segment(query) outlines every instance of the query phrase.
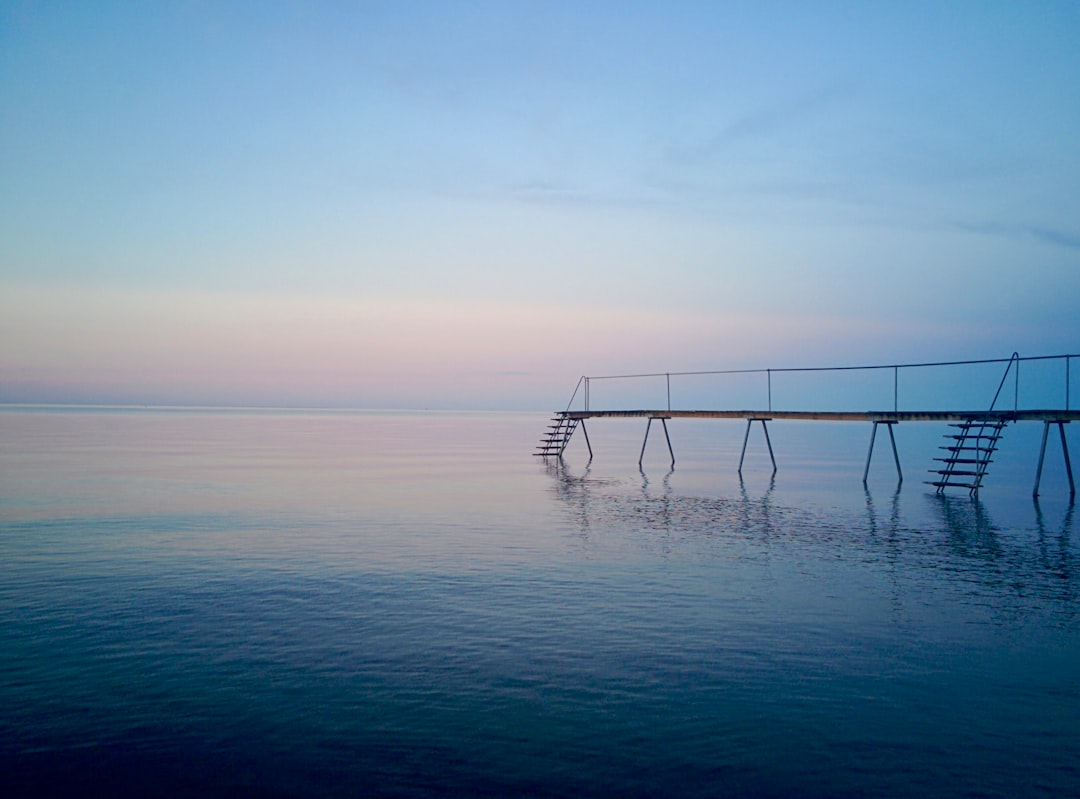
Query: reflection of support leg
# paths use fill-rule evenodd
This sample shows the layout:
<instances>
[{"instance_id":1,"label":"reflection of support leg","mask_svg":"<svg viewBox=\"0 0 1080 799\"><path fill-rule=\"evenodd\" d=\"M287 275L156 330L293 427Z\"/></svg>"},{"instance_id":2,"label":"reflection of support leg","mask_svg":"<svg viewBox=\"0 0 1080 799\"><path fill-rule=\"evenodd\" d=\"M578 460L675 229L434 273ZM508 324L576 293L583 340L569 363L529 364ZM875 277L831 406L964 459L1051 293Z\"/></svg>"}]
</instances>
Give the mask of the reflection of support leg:
<instances>
[{"instance_id":1,"label":"reflection of support leg","mask_svg":"<svg viewBox=\"0 0 1080 799\"><path fill-rule=\"evenodd\" d=\"M1066 436L1064 430L1064 422L1059 421L1058 423L1065 464L1070 488L1070 497L1075 496L1075 488L1070 458L1067 446Z\"/></svg>"},{"instance_id":2,"label":"reflection of support leg","mask_svg":"<svg viewBox=\"0 0 1080 799\"><path fill-rule=\"evenodd\" d=\"M868 480L868 475L875 441L876 437L876 433L879 422L875 421L873 424L867 457L862 481L865 486Z\"/></svg>"},{"instance_id":3,"label":"reflection of support leg","mask_svg":"<svg viewBox=\"0 0 1080 799\"><path fill-rule=\"evenodd\" d=\"M752 419L747 419L747 427L745 432L743 445L738 468L738 473L741 477L744 458L751 426L752 424Z\"/></svg>"},{"instance_id":4,"label":"reflection of support leg","mask_svg":"<svg viewBox=\"0 0 1080 799\"><path fill-rule=\"evenodd\" d=\"M580 424L587 446L589 454L589 459L591 463L593 457L593 453L583 418L580 422Z\"/></svg>"},{"instance_id":5,"label":"reflection of support leg","mask_svg":"<svg viewBox=\"0 0 1080 799\"><path fill-rule=\"evenodd\" d=\"M666 424L666 419L661 418L662 423L666 440L669 448L669 452L671 456L671 465L673 469L675 465L675 458L668 431Z\"/></svg>"},{"instance_id":6,"label":"reflection of support leg","mask_svg":"<svg viewBox=\"0 0 1080 799\"><path fill-rule=\"evenodd\" d=\"M640 457L639 458L639 469L642 464L648 437L651 426L652 418L650 417L648 421Z\"/></svg>"},{"instance_id":7,"label":"reflection of support leg","mask_svg":"<svg viewBox=\"0 0 1080 799\"><path fill-rule=\"evenodd\" d=\"M773 474L775 474L777 470L777 466L771 445L771 441L769 435L765 419L761 419L761 421L773 468Z\"/></svg>"},{"instance_id":8,"label":"reflection of support leg","mask_svg":"<svg viewBox=\"0 0 1080 799\"><path fill-rule=\"evenodd\" d=\"M1033 497L1038 497L1039 493L1039 488L1044 461L1050 421L1045 421L1040 450L1033 492Z\"/></svg>"},{"instance_id":9,"label":"reflection of support leg","mask_svg":"<svg viewBox=\"0 0 1080 799\"><path fill-rule=\"evenodd\" d=\"M888 429L898 477L898 483L902 483L903 479L897 448L893 431L893 423L888 423Z\"/></svg>"}]
</instances>

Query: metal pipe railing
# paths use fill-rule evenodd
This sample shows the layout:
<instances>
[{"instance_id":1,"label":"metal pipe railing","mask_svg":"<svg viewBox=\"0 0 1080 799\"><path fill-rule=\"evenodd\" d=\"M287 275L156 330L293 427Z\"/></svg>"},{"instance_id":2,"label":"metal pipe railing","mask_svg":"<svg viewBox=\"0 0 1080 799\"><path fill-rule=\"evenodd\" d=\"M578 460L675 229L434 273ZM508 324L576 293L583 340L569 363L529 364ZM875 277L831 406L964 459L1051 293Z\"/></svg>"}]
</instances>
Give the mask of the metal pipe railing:
<instances>
[{"instance_id":1,"label":"metal pipe railing","mask_svg":"<svg viewBox=\"0 0 1080 799\"><path fill-rule=\"evenodd\" d=\"M1015 375L1014 400L1014 411L1017 410L1018 400L1019 370L1019 365L1020 357L1017 352L1014 352L1009 361L990 406L989 410L993 411L1000 393L1015 362L1016 366Z\"/></svg>"},{"instance_id":2,"label":"metal pipe railing","mask_svg":"<svg viewBox=\"0 0 1080 799\"><path fill-rule=\"evenodd\" d=\"M584 410L590 410L590 382L596 380L609 381L654 378L665 378L668 411L672 409L671 400L671 378L705 376L726 376L764 374L766 378L767 409L773 411L773 374L832 372L851 372L893 369L893 411L899 411L899 371L932 367L953 367L1004 363L1008 365L996 392L991 408L995 405L1011 369L1014 376L1014 411L1019 409L1020 363L1025 362L1064 360L1065 366L1064 397L1064 409L1070 410L1071 359L1080 355L1076 353L1053 355L1020 357L1015 351L1009 358L1003 358L846 366L816 367L796 367L692 371L582 376L567 407L568 411L584 383Z\"/></svg>"}]
</instances>

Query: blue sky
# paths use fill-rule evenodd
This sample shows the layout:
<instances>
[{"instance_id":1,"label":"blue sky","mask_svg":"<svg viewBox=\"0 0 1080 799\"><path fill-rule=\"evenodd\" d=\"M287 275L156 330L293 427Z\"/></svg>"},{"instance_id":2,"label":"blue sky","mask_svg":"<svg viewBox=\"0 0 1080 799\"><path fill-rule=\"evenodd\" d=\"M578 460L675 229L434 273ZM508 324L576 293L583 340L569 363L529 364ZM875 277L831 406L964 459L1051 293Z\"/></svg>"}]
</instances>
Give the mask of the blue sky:
<instances>
[{"instance_id":1,"label":"blue sky","mask_svg":"<svg viewBox=\"0 0 1080 799\"><path fill-rule=\"evenodd\" d=\"M557 407L581 374L844 364L1077 352L1080 279L1080 5L1072 2L820 3L32 3L13 1L0 11L0 400L444 407Z\"/></svg>"}]
</instances>

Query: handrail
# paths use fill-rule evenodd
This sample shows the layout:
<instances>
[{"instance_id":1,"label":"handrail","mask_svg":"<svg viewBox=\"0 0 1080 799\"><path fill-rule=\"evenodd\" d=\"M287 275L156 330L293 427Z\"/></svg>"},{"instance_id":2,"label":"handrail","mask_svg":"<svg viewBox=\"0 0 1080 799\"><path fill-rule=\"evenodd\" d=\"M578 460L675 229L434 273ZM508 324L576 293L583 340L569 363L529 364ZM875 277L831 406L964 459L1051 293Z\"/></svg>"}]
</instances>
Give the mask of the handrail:
<instances>
[{"instance_id":1,"label":"handrail","mask_svg":"<svg viewBox=\"0 0 1080 799\"><path fill-rule=\"evenodd\" d=\"M1015 353L1008 358L912 363L863 365L855 366L765 368L748 369L666 372L632 374L588 376L585 379L594 380L639 378L675 376L694 376L744 374L764 374L770 372L800 372L845 371L912 368L1007 363L1014 360L1023 361L1036 361L1080 357L1080 353L1043 356L1033 356L1019 357Z\"/></svg>"},{"instance_id":2,"label":"handrail","mask_svg":"<svg viewBox=\"0 0 1080 799\"><path fill-rule=\"evenodd\" d=\"M667 386L667 405L671 408L671 377L698 376L749 375L758 374L767 375L768 409L772 411L772 377L774 373L829 372L843 372L893 369L893 387L894 411L899 411L899 396L898 381L900 369L978 365L1006 363L1006 368L989 410L994 408L1010 372L1014 367L1014 411L1018 410L1019 380L1020 363L1027 362L1065 360L1065 410L1070 408L1070 370L1072 358L1080 358L1078 353L1021 357L1016 351L1008 358L999 358L907 363L875 364L852 366L794 367L666 372L588 376L581 377L567 406L569 411L584 382L584 400L585 410L589 410L590 382L594 380L611 380L653 378L664 378Z\"/></svg>"},{"instance_id":3,"label":"handrail","mask_svg":"<svg viewBox=\"0 0 1080 799\"><path fill-rule=\"evenodd\" d=\"M1018 400L1018 388L1019 366L1020 356L1014 351L1009 361L990 406L989 410L993 411L999 396L1014 362L1016 362L1016 394L1014 397L1014 411L1017 410Z\"/></svg>"},{"instance_id":4,"label":"handrail","mask_svg":"<svg viewBox=\"0 0 1080 799\"><path fill-rule=\"evenodd\" d=\"M566 405L566 409L569 410L571 405L573 405L573 399L578 396L578 391L581 387L581 383L589 379L583 375L578 378L578 384L573 387L573 392L570 396L570 401Z\"/></svg>"}]
</instances>

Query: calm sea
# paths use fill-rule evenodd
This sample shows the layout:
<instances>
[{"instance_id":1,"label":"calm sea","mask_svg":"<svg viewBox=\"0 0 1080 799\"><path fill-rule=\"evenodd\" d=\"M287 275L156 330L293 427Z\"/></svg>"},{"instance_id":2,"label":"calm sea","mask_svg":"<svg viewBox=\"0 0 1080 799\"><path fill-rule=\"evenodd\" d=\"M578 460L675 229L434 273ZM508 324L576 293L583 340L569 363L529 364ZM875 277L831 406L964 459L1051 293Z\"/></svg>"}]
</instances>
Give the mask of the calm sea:
<instances>
[{"instance_id":1,"label":"calm sea","mask_svg":"<svg viewBox=\"0 0 1080 799\"><path fill-rule=\"evenodd\" d=\"M588 427L595 455L590 464L580 436L559 465L529 455L548 421L541 414L61 409L0 409L0 793L6 796L467 796L995 796L1080 794L1080 556L1059 447L1050 446L1040 502L1030 497L1041 426L1012 426L978 502L963 493L939 498L923 483L944 426L912 424L896 428L905 479L899 491L887 437L880 436L867 489L861 481L870 425L775 423L770 430L780 469L773 479L760 429L752 432L742 481L735 472L744 429L739 422L669 422L677 466L655 426L639 471L643 422L597 421Z\"/></svg>"}]
</instances>

